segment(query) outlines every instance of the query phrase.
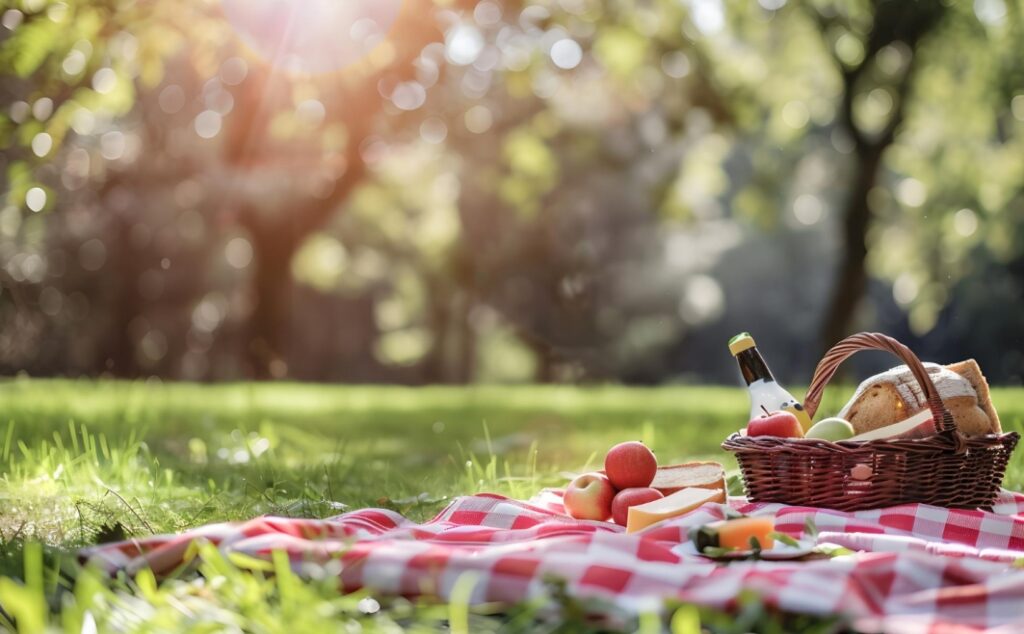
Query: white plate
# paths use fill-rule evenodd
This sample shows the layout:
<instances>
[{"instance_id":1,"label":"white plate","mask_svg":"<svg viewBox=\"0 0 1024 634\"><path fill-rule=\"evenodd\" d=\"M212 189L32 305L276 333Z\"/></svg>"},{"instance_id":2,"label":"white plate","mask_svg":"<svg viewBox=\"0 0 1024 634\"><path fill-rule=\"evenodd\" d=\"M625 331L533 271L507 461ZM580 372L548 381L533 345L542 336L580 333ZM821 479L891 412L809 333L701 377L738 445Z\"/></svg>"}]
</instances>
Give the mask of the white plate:
<instances>
[{"instance_id":1,"label":"white plate","mask_svg":"<svg viewBox=\"0 0 1024 634\"><path fill-rule=\"evenodd\" d=\"M783 560L800 558L811 553L817 545L814 539L805 538L798 540L798 546L790 546L775 539L774 548L762 550L760 554L761 559L768 560ZM736 550L714 557L698 552L693 542L689 540L682 548L683 554L698 555L714 559L729 560L749 558L753 554L754 550Z\"/></svg>"}]
</instances>

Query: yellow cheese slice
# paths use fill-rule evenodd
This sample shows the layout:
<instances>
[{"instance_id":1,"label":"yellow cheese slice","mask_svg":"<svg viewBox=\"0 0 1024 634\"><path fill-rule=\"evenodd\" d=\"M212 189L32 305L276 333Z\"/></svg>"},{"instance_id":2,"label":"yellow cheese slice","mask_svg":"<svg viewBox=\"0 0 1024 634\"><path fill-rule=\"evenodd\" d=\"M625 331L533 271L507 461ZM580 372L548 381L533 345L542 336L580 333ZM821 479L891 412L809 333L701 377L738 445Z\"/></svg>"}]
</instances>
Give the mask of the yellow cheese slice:
<instances>
[{"instance_id":1,"label":"yellow cheese slice","mask_svg":"<svg viewBox=\"0 0 1024 634\"><path fill-rule=\"evenodd\" d=\"M691 511L708 502L725 502L724 491L693 487L688 487L680 490L666 497L632 507L628 511L626 532L631 533L641 530L663 520L679 516Z\"/></svg>"}]
</instances>

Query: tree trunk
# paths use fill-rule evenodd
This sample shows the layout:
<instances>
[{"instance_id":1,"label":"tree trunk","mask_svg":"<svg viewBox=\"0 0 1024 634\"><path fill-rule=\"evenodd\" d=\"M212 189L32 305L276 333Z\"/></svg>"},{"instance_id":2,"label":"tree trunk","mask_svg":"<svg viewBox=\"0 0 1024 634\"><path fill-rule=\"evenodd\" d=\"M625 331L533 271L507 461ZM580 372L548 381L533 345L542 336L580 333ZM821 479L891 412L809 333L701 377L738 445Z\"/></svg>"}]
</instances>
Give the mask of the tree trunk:
<instances>
[{"instance_id":1,"label":"tree trunk","mask_svg":"<svg viewBox=\"0 0 1024 634\"><path fill-rule=\"evenodd\" d=\"M458 353L456 359L456 365L453 371L454 381L460 384L467 384L473 382L476 372L476 358L477 354L476 333L471 322L471 314L475 305L472 295L467 292L460 292L459 297L459 302L455 318L455 325L458 341Z\"/></svg>"},{"instance_id":2,"label":"tree trunk","mask_svg":"<svg viewBox=\"0 0 1024 634\"><path fill-rule=\"evenodd\" d=\"M138 255L133 248L130 233L132 224L119 213L114 215L113 228L115 228L110 268L120 272L115 293L115 299L106 346L107 354L101 362L105 370L120 378L136 378L140 373L130 327L133 321L142 311L142 304L138 289Z\"/></svg>"},{"instance_id":3,"label":"tree trunk","mask_svg":"<svg viewBox=\"0 0 1024 634\"><path fill-rule=\"evenodd\" d=\"M252 284L254 305L247 326L247 354L252 375L258 379L283 378L287 373L287 361L286 346L289 332L292 294L291 261L297 245L293 236L286 232L276 231L276 224L254 224L250 225L250 237L254 251Z\"/></svg>"},{"instance_id":4,"label":"tree trunk","mask_svg":"<svg viewBox=\"0 0 1024 634\"><path fill-rule=\"evenodd\" d=\"M866 264L867 248L866 235L871 215L868 200L869 193L875 185L882 155L885 148L877 145L857 145L857 162L854 178L843 205L842 222L843 253L837 270L832 296L822 329L822 346L824 350L848 335L857 308L866 288L867 281Z\"/></svg>"},{"instance_id":5,"label":"tree trunk","mask_svg":"<svg viewBox=\"0 0 1024 634\"><path fill-rule=\"evenodd\" d=\"M866 290L867 276L865 268L867 252L866 235L871 217L868 201L869 192L875 184L883 153L893 143L896 131L903 121L919 56L917 49L920 42L938 26L947 12L946 4L937 2L901 2L897 0L887 0L872 3L874 14L871 28L864 38L866 53L857 66L850 68L833 52L833 57L842 79L843 89L838 115L839 126L854 140L857 159L856 172L842 210L844 252L836 275L833 293L820 333L820 345L823 352L848 334L857 307ZM910 58L902 74L892 87L896 100L895 108L883 130L877 136L861 131L855 121L853 105L859 81L871 68L877 55L886 47L898 43L910 50ZM809 12L824 37L837 27L851 29L835 11L821 13L809 3L799 5ZM833 51L832 45L826 37L826 46Z\"/></svg>"},{"instance_id":6,"label":"tree trunk","mask_svg":"<svg viewBox=\"0 0 1024 634\"><path fill-rule=\"evenodd\" d=\"M555 382L556 378L556 374L555 370L557 365L555 351L551 345L537 336L530 335L522 337L522 340L526 342L528 347L533 351L536 363L534 375L534 382L541 384L546 384Z\"/></svg>"},{"instance_id":7,"label":"tree trunk","mask_svg":"<svg viewBox=\"0 0 1024 634\"><path fill-rule=\"evenodd\" d=\"M443 383L453 382L449 373L452 339L452 321L456 314L457 308L454 304L455 296L450 286L443 280L428 280L427 324L433 336L432 346L420 366L418 381L424 383L433 381Z\"/></svg>"}]
</instances>

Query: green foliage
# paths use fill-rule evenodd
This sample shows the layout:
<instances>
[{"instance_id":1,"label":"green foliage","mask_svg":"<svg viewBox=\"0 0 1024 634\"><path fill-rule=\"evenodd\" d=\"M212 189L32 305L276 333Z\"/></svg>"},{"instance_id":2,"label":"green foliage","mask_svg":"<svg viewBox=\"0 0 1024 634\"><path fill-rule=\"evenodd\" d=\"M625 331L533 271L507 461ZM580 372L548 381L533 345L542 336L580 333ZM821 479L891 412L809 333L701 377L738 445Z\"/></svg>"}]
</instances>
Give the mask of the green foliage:
<instances>
[{"instance_id":1,"label":"green foliage","mask_svg":"<svg viewBox=\"0 0 1024 634\"><path fill-rule=\"evenodd\" d=\"M17 30L15 34L7 41L0 59L22 77L28 77L37 70L51 53L55 52L63 28L58 22L47 19L30 20L30 22Z\"/></svg>"},{"instance_id":2,"label":"green foliage","mask_svg":"<svg viewBox=\"0 0 1024 634\"><path fill-rule=\"evenodd\" d=\"M504 143L504 155L509 172L500 185L500 193L503 201L526 218L535 217L541 207L540 197L549 192L558 182L559 171L557 159L548 147L543 139L536 131L523 127L510 133Z\"/></svg>"},{"instance_id":3,"label":"green foliage","mask_svg":"<svg viewBox=\"0 0 1024 634\"><path fill-rule=\"evenodd\" d=\"M773 11L755 2L689 3L661 1L501 3L500 21L460 8L437 15L439 30L410 61L388 53L394 75L373 76L361 65L325 76L279 72L257 56L215 5L167 0L152 2L73 0L19 4L25 17L0 44L12 108L0 111L0 144L8 171L6 203L24 209L29 188L43 187L48 210L76 204L105 219L111 207L98 192L130 193L144 200L153 225L170 225L174 214L153 192L198 181L215 190L225 174L242 184L203 203L267 186L274 194L229 202L245 211L225 224L301 226L293 270L298 281L318 291L372 304L370 359L404 377L415 367L454 367L453 358L476 359L469 349L511 349L519 377L532 365L542 377L548 360L539 346L575 351L584 346L549 325L575 320L580 306L614 305L622 314L605 316L579 331L605 363L594 376L624 375L633 361L685 337L690 324L678 316L679 297L619 307L627 293L615 287L578 292L574 280L592 282L662 248L653 237L723 220L756 230L803 229L815 239L835 230L858 161L857 142L883 136L900 114L871 197L867 268L895 284L894 297L917 335L932 329L959 281L977 275L982 263L1006 264L1017 252L1024 197L1024 107L1021 2L1007 2L1003 16L987 16L971 3L896 2L792 1ZM173 115L160 104L164 88L190 88L189 107L210 109L208 89L234 55L248 60L253 82L229 87L222 134L200 141L189 108ZM454 15L488 50L478 65L452 63L441 45ZM142 148L132 167L103 155L102 136L123 131ZM580 59L570 67L559 66L549 50L556 35L580 46ZM400 108L390 91L407 79L424 92L422 104ZM502 375L487 362L440 374L445 381ZM85 183L66 184L71 146L87 156ZM617 323L659 323L661 329L637 345ZM478 330L473 309L493 309L492 328ZM547 299L525 319L518 295ZM207 251L216 249L221 224L210 221ZM573 245L581 216L587 216L586 245ZM36 116L30 109L42 100L52 100L52 114ZM523 276L524 262L537 263L538 274ZM255 244L252 259L259 265L265 247ZM355 173L351 191L336 179ZM551 301L569 287L573 301ZM628 194L614 200L601 186ZM204 207L201 218L225 218ZM522 285L495 283L519 275ZM44 231L61 235L56 219ZM215 290L202 287L189 302ZM315 220L290 224L291 215ZM327 216L345 208L337 223Z\"/></svg>"},{"instance_id":4,"label":"green foliage","mask_svg":"<svg viewBox=\"0 0 1024 634\"><path fill-rule=\"evenodd\" d=\"M601 31L594 43L594 49L597 59L613 74L621 78L626 78L637 72L647 60L648 45L642 35L631 29L617 26L611 26Z\"/></svg>"},{"instance_id":5,"label":"green foliage","mask_svg":"<svg viewBox=\"0 0 1024 634\"><path fill-rule=\"evenodd\" d=\"M90 118L118 120L133 110L137 103L136 78L142 76L141 86L152 86L168 56L176 52L182 42L177 21L182 6L174 0L163 1L141 9L131 2L97 2L79 0L71 2L37 2L24 4L23 20L0 44L0 65L25 81L10 82L11 92L22 100L25 112L15 118L15 108L4 109L0 130L0 149L21 159L13 163L29 171L17 181L13 181L7 192L9 205L24 206L25 180L37 178L37 169L58 160L60 148L73 124L74 117L84 111ZM49 134L52 148L41 154L30 148L35 137L41 133ZM27 110L41 100L49 100L51 106L38 113ZM48 199L53 200L55 192L49 182Z\"/></svg>"}]
</instances>

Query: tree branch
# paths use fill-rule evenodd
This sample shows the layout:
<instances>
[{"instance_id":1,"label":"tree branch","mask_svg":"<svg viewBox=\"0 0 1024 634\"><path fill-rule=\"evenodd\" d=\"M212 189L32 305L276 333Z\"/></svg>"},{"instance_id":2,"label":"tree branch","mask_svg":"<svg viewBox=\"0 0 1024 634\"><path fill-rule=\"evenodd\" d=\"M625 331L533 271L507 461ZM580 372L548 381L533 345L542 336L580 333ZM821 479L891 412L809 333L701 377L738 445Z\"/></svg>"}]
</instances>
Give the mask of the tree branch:
<instances>
[{"instance_id":1,"label":"tree branch","mask_svg":"<svg viewBox=\"0 0 1024 634\"><path fill-rule=\"evenodd\" d=\"M850 67L838 56L828 37L828 32L836 27L849 28L835 16L826 16L805 1L798 5L808 17L816 23L824 47L840 75L843 85L842 98L838 113L841 127L852 137L855 144L859 147L864 146L868 141L856 125L853 116L853 101L857 82L864 72L870 56L866 55L857 66Z\"/></svg>"},{"instance_id":2,"label":"tree branch","mask_svg":"<svg viewBox=\"0 0 1024 634\"><path fill-rule=\"evenodd\" d=\"M909 100L910 88L916 65L917 55L912 50L910 59L902 76L896 85L897 102L890 118L886 125L874 141L878 145L884 147L892 143L897 129L905 118L906 104Z\"/></svg>"}]
</instances>

